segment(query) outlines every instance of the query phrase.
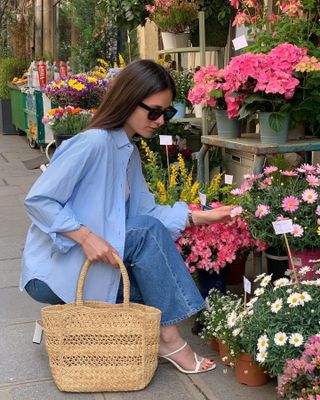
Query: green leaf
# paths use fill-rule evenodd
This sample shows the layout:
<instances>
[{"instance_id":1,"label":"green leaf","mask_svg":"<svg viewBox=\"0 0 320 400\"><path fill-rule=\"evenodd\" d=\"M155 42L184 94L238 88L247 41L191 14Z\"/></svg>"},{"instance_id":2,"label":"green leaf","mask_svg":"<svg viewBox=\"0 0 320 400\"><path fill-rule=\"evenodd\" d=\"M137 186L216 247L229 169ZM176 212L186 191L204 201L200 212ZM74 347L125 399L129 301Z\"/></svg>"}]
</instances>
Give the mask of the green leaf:
<instances>
[{"instance_id":1,"label":"green leaf","mask_svg":"<svg viewBox=\"0 0 320 400\"><path fill-rule=\"evenodd\" d=\"M210 92L210 96L216 98L220 98L224 96L224 95L221 89L214 89L214 90Z\"/></svg>"},{"instance_id":2,"label":"green leaf","mask_svg":"<svg viewBox=\"0 0 320 400\"><path fill-rule=\"evenodd\" d=\"M279 113L271 113L269 117L269 124L272 129L276 132L280 132L284 128L287 115L286 115Z\"/></svg>"}]
</instances>

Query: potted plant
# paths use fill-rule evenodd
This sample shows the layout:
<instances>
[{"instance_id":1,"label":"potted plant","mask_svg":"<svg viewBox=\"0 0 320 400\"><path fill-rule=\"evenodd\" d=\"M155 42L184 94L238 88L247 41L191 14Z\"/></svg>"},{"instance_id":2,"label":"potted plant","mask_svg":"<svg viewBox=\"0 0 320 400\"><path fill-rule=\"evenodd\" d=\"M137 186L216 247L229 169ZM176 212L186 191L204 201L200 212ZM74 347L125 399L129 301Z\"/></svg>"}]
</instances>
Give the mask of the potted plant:
<instances>
[{"instance_id":1,"label":"potted plant","mask_svg":"<svg viewBox=\"0 0 320 400\"><path fill-rule=\"evenodd\" d=\"M188 95L188 100L194 105L201 105L206 107L210 107L214 109L217 125L218 135L227 138L235 138L240 136L240 123L237 117L239 116L238 109L230 116L231 112L234 108L234 103L238 100L237 97L225 96L225 92L224 87L225 83L224 70L220 69L220 70L214 65L201 67L194 75L194 84ZM229 112L226 111L228 107Z\"/></svg>"},{"instance_id":2,"label":"potted plant","mask_svg":"<svg viewBox=\"0 0 320 400\"><path fill-rule=\"evenodd\" d=\"M10 99L10 90L7 83L15 77L21 76L27 67L27 63L25 60L21 60L14 58L4 58L0 60L0 131L5 134L11 134L16 132L15 128L12 124L11 108Z\"/></svg>"},{"instance_id":3,"label":"potted plant","mask_svg":"<svg viewBox=\"0 0 320 400\"><path fill-rule=\"evenodd\" d=\"M191 71L184 70L178 71L174 70L170 70L170 73L175 83L176 91L176 95L174 100L173 105L178 111L174 117L175 118L184 118L186 106L189 104L188 97L188 93L192 85L192 81L193 75Z\"/></svg>"},{"instance_id":4,"label":"potted plant","mask_svg":"<svg viewBox=\"0 0 320 400\"><path fill-rule=\"evenodd\" d=\"M153 5L147 5L146 9L149 13L149 20L151 20L158 26L161 31L161 33L164 49L170 49L180 47L187 47L188 43L190 27L196 22L198 15L198 4L196 0L155 0Z\"/></svg>"},{"instance_id":5,"label":"potted plant","mask_svg":"<svg viewBox=\"0 0 320 400\"><path fill-rule=\"evenodd\" d=\"M101 102L108 85L109 79L102 79L96 76L89 74L80 74L76 75L70 75L60 80L55 80L48 84L44 90L47 95L53 104L63 107L69 106L78 107L85 109L90 109L97 108Z\"/></svg>"},{"instance_id":6,"label":"potted plant","mask_svg":"<svg viewBox=\"0 0 320 400\"><path fill-rule=\"evenodd\" d=\"M319 330L320 302L319 280L311 281L303 280L303 270L297 281L287 278L281 278L272 283L271 275L261 274L255 280L260 284L254 293L255 297L251 299L252 315L241 333L242 337L241 342L258 363L273 377L283 373L283 369L287 359L300 357L303 350L303 346L311 335L317 334Z\"/></svg>"},{"instance_id":7,"label":"potted plant","mask_svg":"<svg viewBox=\"0 0 320 400\"><path fill-rule=\"evenodd\" d=\"M315 400L320 395L319 378L319 366L320 344L320 338L317 334L316 336L311 336L305 345L301 357L287 360L284 369L283 375L281 375L280 384L278 384L277 391L279 398L289 400L294 398Z\"/></svg>"},{"instance_id":8,"label":"potted plant","mask_svg":"<svg viewBox=\"0 0 320 400\"><path fill-rule=\"evenodd\" d=\"M93 116L94 110L85 110L80 108L76 108L69 106L65 108L57 108L49 110L47 114L42 118L42 123L47 124L53 129L56 146L60 145L62 141L68 139L72 137L83 130L87 126L90 121L91 117Z\"/></svg>"},{"instance_id":9,"label":"potted plant","mask_svg":"<svg viewBox=\"0 0 320 400\"><path fill-rule=\"evenodd\" d=\"M293 97L296 89L300 82L294 75L294 71L296 66L306 55L307 50L287 43L284 43L274 48L267 54L259 54L247 53L233 58L225 69L225 78L226 82L224 86L227 96L239 97L233 110L228 106L229 116L231 112L239 112L240 118L244 118L249 115L259 112L260 138L263 143L286 143L289 125L290 105L290 101ZM284 53L287 61L283 62Z\"/></svg>"},{"instance_id":10,"label":"potted plant","mask_svg":"<svg viewBox=\"0 0 320 400\"><path fill-rule=\"evenodd\" d=\"M312 263L308 260L319 258L320 238L319 220L320 208L320 200L318 183L320 168L308 164L304 164L294 170L281 170L275 166L266 167L262 174L248 177L240 187L232 190L231 194L235 196L233 202L241 205L243 209L242 217L247 220L250 232L253 238L260 240L277 251L278 255L286 253L285 244L282 235L276 235L271 222L289 218L293 220L293 231L286 235L294 257L295 268L308 265L312 269Z\"/></svg>"}]
</instances>

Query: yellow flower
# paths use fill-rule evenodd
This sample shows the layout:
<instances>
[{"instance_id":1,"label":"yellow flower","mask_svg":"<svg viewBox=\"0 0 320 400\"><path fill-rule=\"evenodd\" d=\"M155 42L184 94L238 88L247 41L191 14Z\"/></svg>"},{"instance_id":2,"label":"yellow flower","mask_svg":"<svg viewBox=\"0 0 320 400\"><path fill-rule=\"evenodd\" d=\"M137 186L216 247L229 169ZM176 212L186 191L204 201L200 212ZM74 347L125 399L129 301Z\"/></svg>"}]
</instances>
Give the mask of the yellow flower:
<instances>
[{"instance_id":1,"label":"yellow flower","mask_svg":"<svg viewBox=\"0 0 320 400\"><path fill-rule=\"evenodd\" d=\"M125 61L123 57L119 52L118 58L119 56L119 60L120 68L125 68L126 66L126 65Z\"/></svg>"},{"instance_id":2,"label":"yellow flower","mask_svg":"<svg viewBox=\"0 0 320 400\"><path fill-rule=\"evenodd\" d=\"M199 189L199 182L195 181L197 182L194 182L191 188L190 195L190 202L193 203L198 203L200 200L198 193Z\"/></svg>"},{"instance_id":3,"label":"yellow flower","mask_svg":"<svg viewBox=\"0 0 320 400\"><path fill-rule=\"evenodd\" d=\"M317 235L320 236L320 227L318 227L317 230Z\"/></svg>"},{"instance_id":4,"label":"yellow flower","mask_svg":"<svg viewBox=\"0 0 320 400\"><path fill-rule=\"evenodd\" d=\"M88 76L87 80L89 81L87 82L92 82L96 83L97 82L97 78L96 77Z\"/></svg>"},{"instance_id":5,"label":"yellow flower","mask_svg":"<svg viewBox=\"0 0 320 400\"><path fill-rule=\"evenodd\" d=\"M211 181L208 189L207 196L209 197L216 192L216 191L220 186L222 178L222 174L220 173L218 173Z\"/></svg>"},{"instance_id":6,"label":"yellow flower","mask_svg":"<svg viewBox=\"0 0 320 400\"><path fill-rule=\"evenodd\" d=\"M56 81L58 82L53 82L51 85L54 87L60 87L65 85L65 82L63 81Z\"/></svg>"},{"instance_id":7,"label":"yellow flower","mask_svg":"<svg viewBox=\"0 0 320 400\"><path fill-rule=\"evenodd\" d=\"M170 176L169 187L176 186L177 184L177 180L178 172L176 166L173 164L171 167Z\"/></svg>"},{"instance_id":8,"label":"yellow flower","mask_svg":"<svg viewBox=\"0 0 320 400\"><path fill-rule=\"evenodd\" d=\"M103 59L102 58L98 58L97 60L100 64L106 68L110 67L109 66L108 62L107 62Z\"/></svg>"},{"instance_id":9,"label":"yellow flower","mask_svg":"<svg viewBox=\"0 0 320 400\"><path fill-rule=\"evenodd\" d=\"M162 205L166 204L167 200L167 192L165 188L165 186L162 181L158 181L157 184L157 188L159 192L159 204Z\"/></svg>"},{"instance_id":10,"label":"yellow flower","mask_svg":"<svg viewBox=\"0 0 320 400\"><path fill-rule=\"evenodd\" d=\"M180 173L181 178L184 179L186 176L187 172L185 162L183 158L181 153L179 153L178 156L179 167Z\"/></svg>"},{"instance_id":11,"label":"yellow flower","mask_svg":"<svg viewBox=\"0 0 320 400\"><path fill-rule=\"evenodd\" d=\"M141 141L141 145L143 149L144 150L148 161L153 164L156 164L156 159L153 152L151 151L146 142L142 139Z\"/></svg>"},{"instance_id":12,"label":"yellow flower","mask_svg":"<svg viewBox=\"0 0 320 400\"><path fill-rule=\"evenodd\" d=\"M79 82L75 79L70 79L68 82L69 85L72 86L78 83Z\"/></svg>"}]
</instances>

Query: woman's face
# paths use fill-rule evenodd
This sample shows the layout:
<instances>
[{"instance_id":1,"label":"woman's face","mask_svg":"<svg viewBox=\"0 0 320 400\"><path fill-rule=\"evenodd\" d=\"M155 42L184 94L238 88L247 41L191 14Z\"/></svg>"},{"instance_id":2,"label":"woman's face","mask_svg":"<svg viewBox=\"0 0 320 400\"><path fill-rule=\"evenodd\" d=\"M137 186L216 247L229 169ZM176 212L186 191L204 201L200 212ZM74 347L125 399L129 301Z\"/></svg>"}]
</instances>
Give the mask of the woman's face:
<instances>
[{"instance_id":1,"label":"woman's face","mask_svg":"<svg viewBox=\"0 0 320 400\"><path fill-rule=\"evenodd\" d=\"M124 129L130 140L137 133L142 137L147 139L151 137L154 131L164 123L164 117L162 114L157 120L152 120L148 119L148 115L149 111L141 106L138 106L133 112L127 120L124 125ZM172 93L170 89L165 90L157 93L143 100L142 103L146 106L152 108L163 110L169 107L171 103L172 99Z\"/></svg>"}]
</instances>

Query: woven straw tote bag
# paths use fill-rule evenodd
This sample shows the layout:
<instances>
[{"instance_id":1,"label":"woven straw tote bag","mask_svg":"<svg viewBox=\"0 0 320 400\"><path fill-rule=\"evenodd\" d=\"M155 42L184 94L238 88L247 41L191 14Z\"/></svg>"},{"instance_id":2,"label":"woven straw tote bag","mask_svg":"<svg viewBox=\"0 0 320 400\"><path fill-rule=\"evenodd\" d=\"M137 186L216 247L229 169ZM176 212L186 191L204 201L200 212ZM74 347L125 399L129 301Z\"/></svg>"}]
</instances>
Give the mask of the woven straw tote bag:
<instances>
[{"instance_id":1,"label":"woven straw tote bag","mask_svg":"<svg viewBox=\"0 0 320 400\"><path fill-rule=\"evenodd\" d=\"M120 304L113 304L97 301L83 301L83 286L90 264L88 260L83 264L78 281L76 301L70 304L49 306L45 307L41 310L47 349L51 371L56 385L61 391L74 392L135 391L145 388L152 378L157 367L160 331L160 312L157 308L129 302L130 284L126 269L121 259L115 255L122 274L124 290L124 302Z\"/></svg>"}]
</instances>

